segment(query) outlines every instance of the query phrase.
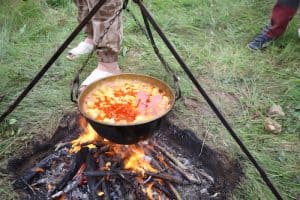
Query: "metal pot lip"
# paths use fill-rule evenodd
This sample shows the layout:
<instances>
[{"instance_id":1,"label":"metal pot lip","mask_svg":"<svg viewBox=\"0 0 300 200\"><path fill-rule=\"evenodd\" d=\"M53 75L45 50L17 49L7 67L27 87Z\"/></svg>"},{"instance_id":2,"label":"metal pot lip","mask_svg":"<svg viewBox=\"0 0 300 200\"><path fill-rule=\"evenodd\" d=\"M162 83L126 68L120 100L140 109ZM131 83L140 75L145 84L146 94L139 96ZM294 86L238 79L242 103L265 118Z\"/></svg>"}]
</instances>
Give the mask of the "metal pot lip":
<instances>
[{"instance_id":1,"label":"metal pot lip","mask_svg":"<svg viewBox=\"0 0 300 200\"><path fill-rule=\"evenodd\" d=\"M142 125L149 123L150 123L161 118L169 113L173 107L175 103L175 97L174 92L170 87L170 86L163 81L154 77L148 75L132 73L121 73L123 74L114 75L107 77L104 78L96 81L87 86L80 94L78 99L78 105L80 112L84 117L93 122L96 123L107 126L118 127L129 127L133 126ZM124 124L119 124L100 122L95 120L88 116L83 110L81 106L82 104L81 105L82 98L87 94L85 94L87 90L95 85L99 84L98 83L108 79L111 79L115 77L121 77L124 76L137 76L149 78L159 82L164 85L171 91L172 97L172 101L169 109L167 110L162 114L154 118L147 121L140 122L136 123Z\"/></svg>"}]
</instances>

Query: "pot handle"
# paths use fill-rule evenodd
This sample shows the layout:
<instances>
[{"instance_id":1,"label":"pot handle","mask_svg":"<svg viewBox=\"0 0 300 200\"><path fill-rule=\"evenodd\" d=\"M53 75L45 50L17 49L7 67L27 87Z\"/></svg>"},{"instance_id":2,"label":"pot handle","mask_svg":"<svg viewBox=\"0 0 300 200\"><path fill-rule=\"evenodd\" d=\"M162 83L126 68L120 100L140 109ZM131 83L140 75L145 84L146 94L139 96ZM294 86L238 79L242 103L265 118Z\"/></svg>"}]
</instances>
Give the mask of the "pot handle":
<instances>
[{"instance_id":1,"label":"pot handle","mask_svg":"<svg viewBox=\"0 0 300 200\"><path fill-rule=\"evenodd\" d=\"M78 103L79 91L79 86L80 80L79 73L77 73L73 80L71 87L71 91L70 96L72 102L77 104Z\"/></svg>"},{"instance_id":2,"label":"pot handle","mask_svg":"<svg viewBox=\"0 0 300 200\"><path fill-rule=\"evenodd\" d=\"M181 91L181 89L179 85L180 77L178 76L174 73L172 74L173 78L175 94L175 101L179 100L182 96Z\"/></svg>"}]
</instances>

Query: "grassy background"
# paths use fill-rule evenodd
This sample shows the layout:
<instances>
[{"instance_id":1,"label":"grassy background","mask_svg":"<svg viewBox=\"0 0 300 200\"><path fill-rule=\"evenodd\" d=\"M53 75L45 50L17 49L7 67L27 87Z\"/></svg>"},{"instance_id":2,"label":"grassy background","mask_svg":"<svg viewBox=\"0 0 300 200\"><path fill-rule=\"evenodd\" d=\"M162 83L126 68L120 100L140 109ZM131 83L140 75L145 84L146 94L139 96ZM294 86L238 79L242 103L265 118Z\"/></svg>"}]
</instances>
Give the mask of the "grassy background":
<instances>
[{"instance_id":1,"label":"grassy background","mask_svg":"<svg viewBox=\"0 0 300 200\"><path fill-rule=\"evenodd\" d=\"M299 15L291 22L286 33L264 52L251 52L245 46L260 30L267 23L274 1L242 0L205 1L193 0L147 0L146 4L197 78L230 122L251 152L266 169L269 175L286 199L295 199L300 193L300 146L300 67L300 46L297 30L300 25ZM2 112L35 75L59 46L76 26L76 10L71 1L65 0L14 0L8 1L0 0L0 111ZM76 108L69 100L69 86L75 72L81 65L82 59L75 62L68 61L63 54L33 90L13 113L0 126L0 150L1 168L5 167L7 159L22 149L36 134L50 135L63 113ZM272 195L257 173L212 113L205 102L197 93L183 72L161 42L157 43L167 59L180 76L184 99L178 102L174 110L178 121L184 121L185 125L196 131L198 135L216 148L224 150L240 160L245 168L246 178L233 195L232 199L273 199ZM124 18L124 37L120 59L120 63L124 72L137 72L151 75L169 81L167 73L159 71L162 68L148 43L132 19L125 13ZM263 130L263 123L267 110L274 103L281 105L287 116L276 119L283 125L283 132L278 135L273 135ZM0 170L0 196L4 199L14 199L15 195L11 191L9 177L4 170ZM187 101L192 99L201 107L193 110ZM96 60L91 60L85 75L96 66ZM74 46L85 37L81 33L70 46ZM137 7L130 2L130 8L138 15Z\"/></svg>"}]
</instances>

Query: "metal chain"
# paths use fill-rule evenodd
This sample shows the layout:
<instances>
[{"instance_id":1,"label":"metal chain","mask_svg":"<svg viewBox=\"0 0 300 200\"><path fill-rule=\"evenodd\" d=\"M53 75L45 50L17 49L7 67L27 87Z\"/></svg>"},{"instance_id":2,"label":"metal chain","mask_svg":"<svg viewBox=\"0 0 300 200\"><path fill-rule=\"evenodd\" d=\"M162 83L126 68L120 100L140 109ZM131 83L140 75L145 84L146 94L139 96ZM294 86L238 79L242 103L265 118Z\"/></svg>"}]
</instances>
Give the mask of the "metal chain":
<instances>
[{"instance_id":1,"label":"metal chain","mask_svg":"<svg viewBox=\"0 0 300 200\"><path fill-rule=\"evenodd\" d=\"M89 61L99 45L103 40L103 39L106 35L113 24L117 18L118 17L119 17L123 9L123 5L120 9L115 12L113 17L109 20L108 25L104 30L102 35L101 35L97 41L97 42L93 49L88 55L87 57L82 64L81 68L78 70L73 80L71 88L71 101L75 103L77 103L77 99L79 95L80 78L80 74L84 69L87 65Z\"/></svg>"},{"instance_id":2,"label":"metal chain","mask_svg":"<svg viewBox=\"0 0 300 200\"><path fill-rule=\"evenodd\" d=\"M169 64L165 59L157 46L153 37L151 29L147 19L142 13L143 19L144 19L145 27L142 25L141 24L137 18L129 8L126 8L126 10L130 15L136 23L142 32L150 43L156 55L160 61L166 72L172 76L173 80L173 85L176 93L176 99L179 99L181 96L181 92L180 88L179 83L180 78L176 75L175 71L171 68Z\"/></svg>"}]
</instances>

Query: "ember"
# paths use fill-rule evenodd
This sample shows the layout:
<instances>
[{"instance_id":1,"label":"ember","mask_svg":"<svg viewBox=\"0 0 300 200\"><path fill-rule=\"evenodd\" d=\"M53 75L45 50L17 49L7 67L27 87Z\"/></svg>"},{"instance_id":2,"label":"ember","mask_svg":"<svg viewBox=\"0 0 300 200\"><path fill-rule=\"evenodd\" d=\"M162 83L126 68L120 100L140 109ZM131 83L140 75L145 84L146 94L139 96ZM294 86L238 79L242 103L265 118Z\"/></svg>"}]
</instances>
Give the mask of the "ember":
<instances>
[{"instance_id":1,"label":"ember","mask_svg":"<svg viewBox=\"0 0 300 200\"><path fill-rule=\"evenodd\" d=\"M46 157L26 172L16 182L15 187L26 189L27 193L22 199L129 199L163 199L209 199L215 196L223 196L218 191L209 192L215 186L215 178L211 176L201 168L201 164L190 158L188 153L175 147L166 146L162 139L167 140L161 135L157 134L157 136L148 141L141 142L133 145L121 145L112 143L100 137L84 119L80 118L79 122L82 132L79 137L59 144L53 153Z\"/></svg>"}]
</instances>

